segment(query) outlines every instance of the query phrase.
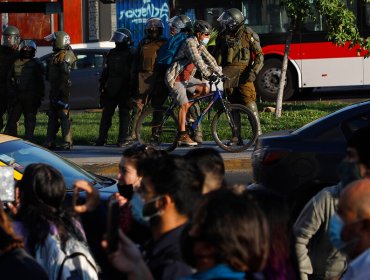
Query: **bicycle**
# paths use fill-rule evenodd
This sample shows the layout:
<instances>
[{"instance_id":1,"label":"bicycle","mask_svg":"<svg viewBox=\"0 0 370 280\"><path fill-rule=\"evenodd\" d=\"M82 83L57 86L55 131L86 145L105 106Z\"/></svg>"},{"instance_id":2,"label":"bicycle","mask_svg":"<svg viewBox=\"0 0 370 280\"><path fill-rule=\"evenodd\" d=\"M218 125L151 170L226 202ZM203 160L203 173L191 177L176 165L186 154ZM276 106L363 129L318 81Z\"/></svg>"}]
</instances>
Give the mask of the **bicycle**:
<instances>
[{"instance_id":1,"label":"bicycle","mask_svg":"<svg viewBox=\"0 0 370 280\"><path fill-rule=\"evenodd\" d=\"M225 81L228 78L224 77L214 82L210 82L211 93L193 98L189 98L189 102L208 101L207 105L195 121L187 118L186 128L191 138L194 136L194 132L206 115L216 104L220 103L221 107L213 117L211 124L211 130L213 138L217 145L224 150L231 152L241 152L249 148L256 140L258 136L257 131L257 121L253 113L246 107L240 104L230 104L222 89L220 90L218 84ZM142 144L154 146L157 149L165 150L169 152L173 151L178 145L178 118L175 111L178 106L175 98L170 97L170 105L158 108L148 108L144 110L138 120L135 131L137 139ZM214 85L215 91L211 90Z\"/></svg>"}]
</instances>

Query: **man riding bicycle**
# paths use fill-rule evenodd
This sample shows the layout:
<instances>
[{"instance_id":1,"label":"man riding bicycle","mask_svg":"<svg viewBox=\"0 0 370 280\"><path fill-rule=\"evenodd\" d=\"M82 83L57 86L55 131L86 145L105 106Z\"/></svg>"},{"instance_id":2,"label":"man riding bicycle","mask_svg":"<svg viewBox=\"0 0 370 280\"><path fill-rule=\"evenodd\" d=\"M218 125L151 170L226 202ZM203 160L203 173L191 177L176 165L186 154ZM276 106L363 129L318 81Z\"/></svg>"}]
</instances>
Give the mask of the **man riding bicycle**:
<instances>
[{"instance_id":1,"label":"man riding bicycle","mask_svg":"<svg viewBox=\"0 0 370 280\"><path fill-rule=\"evenodd\" d=\"M187 96L187 91L191 94L207 94L209 91L209 87L206 82L205 82L193 77L197 69L199 71L204 79L209 80L216 80L218 76L222 76L222 68L218 66L216 61L213 57L207 50L206 45L208 44L212 28L208 22L201 20L196 20L193 26L194 35L188 38L181 46L175 57L174 61L168 69L166 73L165 81L173 96L180 105L178 117L179 135L179 145L196 146L198 143L192 140L186 131L186 115L188 110L192 105Z\"/></svg>"}]
</instances>

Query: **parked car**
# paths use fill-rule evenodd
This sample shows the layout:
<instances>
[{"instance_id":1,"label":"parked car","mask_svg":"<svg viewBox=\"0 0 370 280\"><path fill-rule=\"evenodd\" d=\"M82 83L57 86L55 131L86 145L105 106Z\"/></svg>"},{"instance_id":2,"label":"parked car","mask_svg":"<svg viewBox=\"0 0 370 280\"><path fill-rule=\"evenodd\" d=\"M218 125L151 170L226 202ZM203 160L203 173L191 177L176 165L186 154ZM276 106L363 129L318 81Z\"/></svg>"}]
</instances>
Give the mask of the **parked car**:
<instances>
[{"instance_id":1,"label":"parked car","mask_svg":"<svg viewBox=\"0 0 370 280\"><path fill-rule=\"evenodd\" d=\"M71 73L71 77L72 85L70 99L70 109L82 109L99 108L99 80L103 67L104 57L108 52L110 48L99 48L93 49L87 48L73 49L77 57L77 60ZM43 111L48 109L49 103L49 96L50 86L48 82L46 81L45 97L40 109ZM46 76L52 53L50 53L39 58L44 64L46 71Z\"/></svg>"},{"instance_id":2,"label":"parked car","mask_svg":"<svg viewBox=\"0 0 370 280\"><path fill-rule=\"evenodd\" d=\"M28 164L35 163L43 163L51 165L61 172L66 182L67 190L68 193L72 194L73 186L74 182L79 179L85 180L91 183L94 187L98 189L103 200L109 197L113 193L117 191L116 180L102 176L93 174L83 169L77 165L46 149L37 145L21 139L3 134L0 134L0 166L10 166L14 167L14 179L17 181L21 180L25 168Z\"/></svg>"},{"instance_id":3,"label":"parked car","mask_svg":"<svg viewBox=\"0 0 370 280\"><path fill-rule=\"evenodd\" d=\"M256 183L254 187L264 187L284 195L288 198L293 209L293 214L297 214L309 199L321 189L324 187L336 184L339 180L337 170L337 165L345 157L346 143L348 138L353 131L366 126L370 126L370 101L367 101L348 106L304 126L294 131L287 131L283 132L278 135L263 135L258 139L252 154L252 163L254 180Z\"/></svg>"},{"instance_id":4,"label":"parked car","mask_svg":"<svg viewBox=\"0 0 370 280\"><path fill-rule=\"evenodd\" d=\"M105 255L100 244L106 229L107 209L107 204L108 200L113 193L117 191L117 180L93 174L83 169L77 165L48 150L37 145L8 135L0 134L0 166L10 166L14 167L14 179L17 181L21 180L24 171L27 165L33 163L43 163L51 165L62 173L65 180L67 189L66 200L66 205L71 206L73 201L73 185L76 180L83 179L91 183L99 191L101 202L96 210L80 215L81 220L84 228L89 245L97 261L100 262L105 259ZM81 192L79 202L83 203L85 194Z\"/></svg>"}]
</instances>

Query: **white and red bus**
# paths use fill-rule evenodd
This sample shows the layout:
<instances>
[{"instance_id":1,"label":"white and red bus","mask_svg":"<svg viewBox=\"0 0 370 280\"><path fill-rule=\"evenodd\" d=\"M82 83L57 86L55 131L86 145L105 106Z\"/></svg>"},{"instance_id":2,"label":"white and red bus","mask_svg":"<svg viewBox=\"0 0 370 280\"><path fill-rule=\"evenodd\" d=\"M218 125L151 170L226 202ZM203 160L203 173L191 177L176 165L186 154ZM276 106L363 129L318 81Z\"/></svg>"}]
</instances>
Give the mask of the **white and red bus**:
<instances>
[{"instance_id":1,"label":"white and red bus","mask_svg":"<svg viewBox=\"0 0 370 280\"><path fill-rule=\"evenodd\" d=\"M308 19L293 36L290 51L286 85L284 93L284 100L288 99L301 89L320 87L347 86L359 86L370 85L370 58L364 58L365 52L360 52L355 48L351 49L337 46L327 40L325 19L317 14L315 19ZM289 20L285 12L280 5L280 0L244 0L240 1L234 0L228 1L206 0L194 6L194 1L176 0L175 13L185 13L214 23L220 13L226 8L235 7L242 10L246 18L246 24L255 30L260 37L265 59L264 65L255 82L258 94L265 100L275 101L280 77L282 60L284 53L287 29ZM370 4L362 0L347 0L347 6L356 16L358 26L362 36L366 38L370 35ZM185 2L193 2L192 6Z\"/></svg>"}]
</instances>

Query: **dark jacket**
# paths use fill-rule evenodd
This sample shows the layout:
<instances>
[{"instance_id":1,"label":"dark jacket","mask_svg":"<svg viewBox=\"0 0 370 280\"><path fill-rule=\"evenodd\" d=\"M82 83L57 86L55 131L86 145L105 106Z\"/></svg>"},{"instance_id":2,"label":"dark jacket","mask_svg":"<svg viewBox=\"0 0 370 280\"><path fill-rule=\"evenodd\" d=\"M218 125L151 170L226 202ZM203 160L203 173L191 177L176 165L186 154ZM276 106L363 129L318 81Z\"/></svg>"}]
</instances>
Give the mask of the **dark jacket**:
<instances>
[{"instance_id":1,"label":"dark jacket","mask_svg":"<svg viewBox=\"0 0 370 280\"><path fill-rule=\"evenodd\" d=\"M191 275L192 271L190 267L183 261L181 256L180 239L181 234L185 226L185 224L168 232L159 238L158 240L149 242L144 248L144 256L148 266L155 280L166 280L177 279Z\"/></svg>"},{"instance_id":2,"label":"dark jacket","mask_svg":"<svg viewBox=\"0 0 370 280\"><path fill-rule=\"evenodd\" d=\"M23 279L32 280L48 280L48 277L46 273L38 263L23 249L16 249L11 251L4 254L0 255L0 278L3 280L25 280Z\"/></svg>"}]
</instances>

